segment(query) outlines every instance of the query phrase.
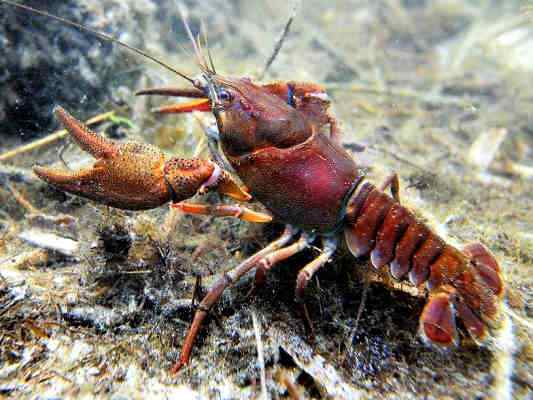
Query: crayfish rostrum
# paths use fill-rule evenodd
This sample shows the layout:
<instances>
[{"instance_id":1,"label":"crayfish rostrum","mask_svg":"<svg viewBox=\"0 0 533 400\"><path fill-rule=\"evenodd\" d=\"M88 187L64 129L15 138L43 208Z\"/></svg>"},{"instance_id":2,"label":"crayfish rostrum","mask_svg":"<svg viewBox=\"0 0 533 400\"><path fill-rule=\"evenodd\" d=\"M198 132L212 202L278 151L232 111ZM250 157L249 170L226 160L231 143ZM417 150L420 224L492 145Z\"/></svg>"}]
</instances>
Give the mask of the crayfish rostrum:
<instances>
[{"instance_id":1,"label":"crayfish rostrum","mask_svg":"<svg viewBox=\"0 0 533 400\"><path fill-rule=\"evenodd\" d=\"M54 111L77 143L98 160L91 169L75 172L64 172L42 167L33 168L39 177L59 189L122 209L139 210L158 207L168 202L187 213L237 217L250 222L268 222L272 219L287 226L281 237L221 276L210 289L198 308L184 344L180 359L173 371L188 363L195 339L203 321L224 290L253 269L259 283L273 266L320 241L322 253L298 272L295 297L305 310L304 291L311 277L331 259L342 239L354 257L370 256L371 266L399 281L405 281L428 292L427 302L420 318L420 334L430 343L448 347L458 342L457 320L478 344L487 338L489 329L498 325L504 284L498 263L488 249L478 242L459 249L448 244L400 202L398 177L393 175L378 187L366 181L364 171L343 147L336 121L329 111L330 102L324 88L316 84L289 81L261 84L246 78L229 78L216 72L212 62L207 62L199 42L190 35L201 72L195 79L169 67L192 85L187 88L158 88L141 91L139 95L165 95L192 99L187 102L161 108L160 113L212 112L217 125L206 129L212 160L168 158L155 146L133 143L115 143L94 133L60 107ZM240 205L202 205L183 202L196 194L213 190L241 201L258 200L271 214L258 213ZM233 178L238 177L244 187Z\"/></svg>"}]
</instances>

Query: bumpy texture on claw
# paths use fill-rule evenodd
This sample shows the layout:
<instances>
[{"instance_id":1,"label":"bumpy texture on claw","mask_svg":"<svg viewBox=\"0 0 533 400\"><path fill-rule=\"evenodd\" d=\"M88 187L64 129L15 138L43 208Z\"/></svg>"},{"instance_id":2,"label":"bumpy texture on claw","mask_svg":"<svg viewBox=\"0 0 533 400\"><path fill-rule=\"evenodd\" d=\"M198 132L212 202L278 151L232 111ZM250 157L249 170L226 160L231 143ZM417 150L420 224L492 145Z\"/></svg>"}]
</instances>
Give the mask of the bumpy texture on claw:
<instances>
[{"instance_id":1,"label":"bumpy texture on claw","mask_svg":"<svg viewBox=\"0 0 533 400\"><path fill-rule=\"evenodd\" d=\"M154 146L130 142L126 143L116 143L96 134L59 106L53 111L79 146L97 159L91 168L73 172L56 170L38 166L34 167L34 172L43 180L61 190L88 198L104 204L123 209L138 210L155 208L169 201L178 202L191 197L198 192L202 193L213 189L240 200L249 200L250 196L235 183L229 174L212 162L207 160L174 158L167 160L164 154Z\"/></svg>"}]
</instances>

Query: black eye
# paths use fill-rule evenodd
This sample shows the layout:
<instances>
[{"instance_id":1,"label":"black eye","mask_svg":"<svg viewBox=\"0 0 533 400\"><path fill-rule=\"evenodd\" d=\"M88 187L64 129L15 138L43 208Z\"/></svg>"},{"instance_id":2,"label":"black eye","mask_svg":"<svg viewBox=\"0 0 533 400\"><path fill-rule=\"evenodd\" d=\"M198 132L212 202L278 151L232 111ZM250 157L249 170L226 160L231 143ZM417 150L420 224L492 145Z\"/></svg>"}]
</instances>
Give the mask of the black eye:
<instances>
[{"instance_id":1,"label":"black eye","mask_svg":"<svg viewBox=\"0 0 533 400\"><path fill-rule=\"evenodd\" d=\"M232 97L231 93L223 89L222 88L219 92L219 98L223 101L229 101L233 98Z\"/></svg>"}]
</instances>

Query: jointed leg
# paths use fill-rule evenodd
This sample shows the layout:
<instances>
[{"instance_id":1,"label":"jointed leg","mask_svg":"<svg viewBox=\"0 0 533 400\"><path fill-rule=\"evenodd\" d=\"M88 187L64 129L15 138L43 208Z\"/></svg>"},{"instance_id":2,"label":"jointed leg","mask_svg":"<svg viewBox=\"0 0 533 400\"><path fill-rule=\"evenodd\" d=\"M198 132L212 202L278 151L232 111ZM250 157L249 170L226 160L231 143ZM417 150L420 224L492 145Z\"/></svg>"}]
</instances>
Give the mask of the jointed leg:
<instances>
[{"instance_id":1,"label":"jointed leg","mask_svg":"<svg viewBox=\"0 0 533 400\"><path fill-rule=\"evenodd\" d=\"M400 203L400 193L399 195L400 190L399 175L395 172L394 172L386 178L384 182L381 184L380 188L383 192L384 191L389 187L390 187L391 193L393 198L399 203Z\"/></svg>"},{"instance_id":2,"label":"jointed leg","mask_svg":"<svg viewBox=\"0 0 533 400\"><path fill-rule=\"evenodd\" d=\"M192 323L187 335L181 352L180 359L172 369L172 373L178 372L181 367L188 363L194 342L201 326L209 311L218 300L226 288L231 285L255 266L265 257L272 252L281 248L287 244L292 237L296 234L296 230L292 227L288 225L280 238L270 244L266 247L244 261L233 269L223 274L221 278L214 283L200 304L196 312Z\"/></svg>"},{"instance_id":3,"label":"jointed leg","mask_svg":"<svg viewBox=\"0 0 533 400\"><path fill-rule=\"evenodd\" d=\"M182 212L188 214L210 215L217 217L224 217L228 216L238 218L245 221L260 223L267 223L272 221L272 217L265 213L260 213L239 205L216 204L216 205L197 204L181 202L179 203L170 204L172 208L178 209Z\"/></svg>"},{"instance_id":4,"label":"jointed leg","mask_svg":"<svg viewBox=\"0 0 533 400\"><path fill-rule=\"evenodd\" d=\"M258 264L256 271L254 288L256 288L261 286L264 282L266 274L276 264L307 248L313 241L315 237L313 234L303 233L300 239L291 245L271 253L262 259Z\"/></svg>"},{"instance_id":5,"label":"jointed leg","mask_svg":"<svg viewBox=\"0 0 533 400\"><path fill-rule=\"evenodd\" d=\"M298 274L295 292L295 298L297 303L301 304L303 315L307 325L311 329L312 325L306 305L304 301L304 292L309 282L315 273L328 262L335 251L337 247L337 237L332 237L323 239L323 252L316 258L300 270Z\"/></svg>"}]
</instances>

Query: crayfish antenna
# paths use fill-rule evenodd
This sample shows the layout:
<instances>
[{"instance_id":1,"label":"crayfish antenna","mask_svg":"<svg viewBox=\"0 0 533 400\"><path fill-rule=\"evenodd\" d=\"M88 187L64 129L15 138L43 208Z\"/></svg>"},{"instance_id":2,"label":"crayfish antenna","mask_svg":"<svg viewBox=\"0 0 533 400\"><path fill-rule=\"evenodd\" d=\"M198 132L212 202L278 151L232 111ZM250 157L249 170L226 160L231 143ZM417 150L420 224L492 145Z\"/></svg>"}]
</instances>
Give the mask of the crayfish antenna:
<instances>
[{"instance_id":1,"label":"crayfish antenna","mask_svg":"<svg viewBox=\"0 0 533 400\"><path fill-rule=\"evenodd\" d=\"M135 93L136 96L143 95L155 95L175 97L198 98L205 98L206 96L201 90L194 88L188 88L166 87L158 87L145 89L140 90Z\"/></svg>"},{"instance_id":2,"label":"crayfish antenna","mask_svg":"<svg viewBox=\"0 0 533 400\"><path fill-rule=\"evenodd\" d=\"M198 65L202 71L210 73L214 73L215 72L210 70L205 58L201 49L201 45L199 37L196 40L192 33L187 18L187 10L181 2L177 1L177 6L185 29L193 47L196 59Z\"/></svg>"}]
</instances>

